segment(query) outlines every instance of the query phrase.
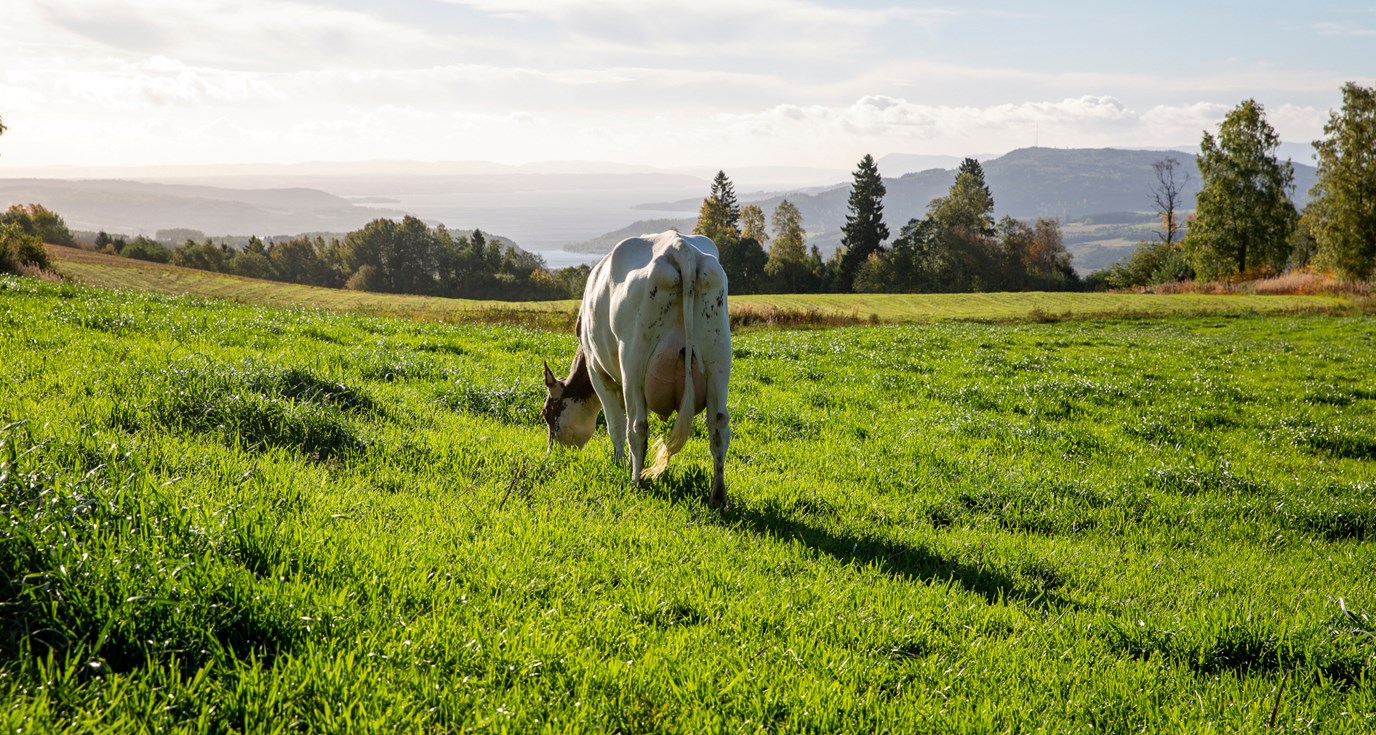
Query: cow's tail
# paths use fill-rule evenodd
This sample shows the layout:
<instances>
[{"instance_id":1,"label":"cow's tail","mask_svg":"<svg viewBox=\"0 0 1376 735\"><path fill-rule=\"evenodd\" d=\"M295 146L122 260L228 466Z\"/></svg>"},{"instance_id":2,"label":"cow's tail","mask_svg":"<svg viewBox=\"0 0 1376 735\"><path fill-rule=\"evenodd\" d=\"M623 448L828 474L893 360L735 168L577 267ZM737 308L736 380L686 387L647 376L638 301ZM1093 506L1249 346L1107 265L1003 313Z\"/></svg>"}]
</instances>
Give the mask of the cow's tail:
<instances>
[{"instance_id":1,"label":"cow's tail","mask_svg":"<svg viewBox=\"0 0 1376 735\"><path fill-rule=\"evenodd\" d=\"M655 459L642 472L642 477L655 478L662 474L667 468L670 458L684 447L691 436L696 404L692 372L694 357L694 318L698 293L696 248L680 241L677 248L681 281L681 298L683 313L684 343L684 384L682 398L667 440L657 439L655 443Z\"/></svg>"}]
</instances>

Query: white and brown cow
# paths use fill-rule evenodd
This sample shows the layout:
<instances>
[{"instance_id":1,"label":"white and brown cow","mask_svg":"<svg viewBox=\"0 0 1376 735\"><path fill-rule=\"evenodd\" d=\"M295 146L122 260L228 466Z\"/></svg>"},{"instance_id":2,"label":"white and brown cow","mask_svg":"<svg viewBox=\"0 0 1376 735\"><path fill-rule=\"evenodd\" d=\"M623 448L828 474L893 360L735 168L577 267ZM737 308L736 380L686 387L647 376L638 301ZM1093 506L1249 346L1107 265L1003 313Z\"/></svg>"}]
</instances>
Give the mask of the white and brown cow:
<instances>
[{"instance_id":1,"label":"white and brown cow","mask_svg":"<svg viewBox=\"0 0 1376 735\"><path fill-rule=\"evenodd\" d=\"M592 268L577 319L578 347L568 377L558 380L545 363L544 375L549 394L541 411L549 429L549 442L582 447L593 434L599 409L605 411L616 462L624 461L626 442L630 444L632 479L656 478L691 436L693 416L706 410L714 472L709 504L715 508L725 508L724 462L731 437L726 397L732 358L727 307L727 279L711 239L669 232L624 240ZM655 462L646 468L649 411L665 419L677 412L667 442L658 442Z\"/></svg>"}]
</instances>

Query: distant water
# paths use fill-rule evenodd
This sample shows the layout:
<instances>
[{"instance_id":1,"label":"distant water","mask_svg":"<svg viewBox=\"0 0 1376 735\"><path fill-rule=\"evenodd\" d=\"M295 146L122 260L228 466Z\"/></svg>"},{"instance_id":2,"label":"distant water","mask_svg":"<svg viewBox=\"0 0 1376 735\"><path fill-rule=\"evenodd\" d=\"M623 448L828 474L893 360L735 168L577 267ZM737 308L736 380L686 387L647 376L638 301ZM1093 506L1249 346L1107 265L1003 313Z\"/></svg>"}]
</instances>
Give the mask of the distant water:
<instances>
[{"instance_id":1,"label":"distant water","mask_svg":"<svg viewBox=\"0 0 1376 735\"><path fill-rule=\"evenodd\" d=\"M547 267L551 270L584 264L592 264L602 257L600 254L580 253L567 251L562 250L531 250L543 258Z\"/></svg>"},{"instance_id":2,"label":"distant water","mask_svg":"<svg viewBox=\"0 0 1376 735\"><path fill-rule=\"evenodd\" d=\"M552 269L596 261L600 255L569 252L563 247L596 238L642 220L693 217L696 212L665 212L633 209L635 204L678 199L694 194L680 189L647 189L630 191L551 191L443 192L405 193L377 192L376 196L390 200L377 205L391 209L400 209L426 220L440 222L452 229L477 229L509 238L526 250L538 253Z\"/></svg>"}]
</instances>

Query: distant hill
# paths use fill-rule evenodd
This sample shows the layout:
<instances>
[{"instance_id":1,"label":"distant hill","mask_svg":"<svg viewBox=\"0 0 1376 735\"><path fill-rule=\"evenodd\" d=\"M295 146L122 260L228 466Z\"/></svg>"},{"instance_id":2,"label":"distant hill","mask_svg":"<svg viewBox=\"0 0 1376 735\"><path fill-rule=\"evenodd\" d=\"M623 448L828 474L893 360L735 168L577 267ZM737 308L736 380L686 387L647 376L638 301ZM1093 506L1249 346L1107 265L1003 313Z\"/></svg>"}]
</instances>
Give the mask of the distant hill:
<instances>
[{"instance_id":1,"label":"distant hill","mask_svg":"<svg viewBox=\"0 0 1376 735\"><path fill-rule=\"evenodd\" d=\"M567 246L566 249L573 252L602 254L610 251L612 247L622 240L644 234L657 233L673 229L686 233L690 232L697 222L695 218L687 219L661 219L639 220L625 227L605 234L587 241Z\"/></svg>"},{"instance_id":2,"label":"distant hill","mask_svg":"<svg viewBox=\"0 0 1376 735\"><path fill-rule=\"evenodd\" d=\"M215 235L230 234L291 235L304 232L335 232L356 230L375 218L401 218L402 211L360 206L350 200L314 189L302 188L243 189L179 184L164 184L114 180L0 179L0 208L16 203L38 202L61 215L72 230L100 230L124 234L152 234L161 229L188 228Z\"/></svg>"},{"instance_id":3,"label":"distant hill","mask_svg":"<svg viewBox=\"0 0 1376 735\"><path fill-rule=\"evenodd\" d=\"M898 153L891 153L881 156L877 161L877 165L880 172L891 176L898 176L933 169L955 169L965 157L959 156L933 155ZM981 160L996 156L975 156Z\"/></svg>"},{"instance_id":4,"label":"distant hill","mask_svg":"<svg viewBox=\"0 0 1376 735\"><path fill-rule=\"evenodd\" d=\"M1182 210L1193 210L1200 181L1194 154L1179 152L1145 151L1108 149L1074 149L1024 148L982 163L995 203L996 217L1056 217L1067 223L1102 213L1151 211L1151 189L1155 182L1152 164L1169 156L1177 158L1190 178L1184 191ZM947 193L954 180L955 169L931 169L884 180L888 191L884 202L886 219L892 230L913 218L923 217L930 201ZM768 210L786 196L799 207L810 231L839 230L844 220L849 191L848 183L816 194L787 194L754 201ZM1298 163L1294 165L1297 203L1302 206L1308 199L1307 192L1316 179L1314 167Z\"/></svg>"},{"instance_id":5,"label":"distant hill","mask_svg":"<svg viewBox=\"0 0 1376 735\"><path fill-rule=\"evenodd\" d=\"M1064 223L1134 220L1132 213L1152 212L1151 188L1156 184L1152 164L1167 157L1176 157L1190 178L1183 192L1182 211L1193 210L1200 183L1195 154L1177 151L1024 148L981 163L995 202L995 217L1056 217ZM795 191L762 196L742 196L740 202L760 205L768 215L785 197L801 210L810 241L828 255L840 244L850 190L848 183L816 191ZM955 168L934 168L884 179L887 191L884 201L885 219L895 237L904 223L924 216L931 200L947 194L955 176ZM1124 230L1120 228L1103 240L1067 237L1067 246L1080 270L1095 270L1114 261L1136 242L1123 239ZM1297 206L1304 206L1317 174L1314 167L1294 161ZM687 200L642 207L668 209L698 206ZM1150 237L1150 227L1138 227L1132 236Z\"/></svg>"}]
</instances>

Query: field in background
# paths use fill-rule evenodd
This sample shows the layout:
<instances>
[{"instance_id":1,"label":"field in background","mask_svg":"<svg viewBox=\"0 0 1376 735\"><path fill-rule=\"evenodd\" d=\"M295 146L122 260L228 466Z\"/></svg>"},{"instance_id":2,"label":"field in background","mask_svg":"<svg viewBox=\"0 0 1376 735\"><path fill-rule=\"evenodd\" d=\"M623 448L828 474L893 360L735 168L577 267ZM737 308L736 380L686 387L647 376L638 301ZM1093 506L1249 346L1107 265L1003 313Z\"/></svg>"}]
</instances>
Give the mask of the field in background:
<instances>
[{"instance_id":1,"label":"field in background","mask_svg":"<svg viewBox=\"0 0 1376 735\"><path fill-rule=\"evenodd\" d=\"M1258 295L1058 293L982 293L974 294L845 294L731 296L731 305L740 322L822 323L963 320L1041 320L1096 316L1164 316L1173 314L1258 313L1343 309L1351 304L1347 299L1322 295ZM185 294L270 306L294 306L445 321L476 320L570 326L578 302L495 302L385 294L321 288L250 279L58 247L48 247L58 270L90 285L176 295Z\"/></svg>"},{"instance_id":2,"label":"field in background","mask_svg":"<svg viewBox=\"0 0 1376 735\"><path fill-rule=\"evenodd\" d=\"M749 330L734 337L729 516L705 507L710 461L702 435L648 488L632 488L602 432L583 451L548 451L539 415L541 358L567 364L573 335L499 324L452 324L97 289L0 276L0 731L633 732L1255 732L1265 730L1364 733L1376 730L1376 492L1376 315L1244 314L1010 323L948 321L820 330Z\"/></svg>"}]
</instances>

